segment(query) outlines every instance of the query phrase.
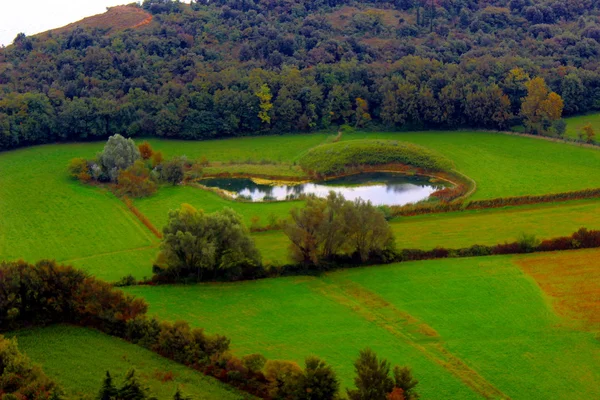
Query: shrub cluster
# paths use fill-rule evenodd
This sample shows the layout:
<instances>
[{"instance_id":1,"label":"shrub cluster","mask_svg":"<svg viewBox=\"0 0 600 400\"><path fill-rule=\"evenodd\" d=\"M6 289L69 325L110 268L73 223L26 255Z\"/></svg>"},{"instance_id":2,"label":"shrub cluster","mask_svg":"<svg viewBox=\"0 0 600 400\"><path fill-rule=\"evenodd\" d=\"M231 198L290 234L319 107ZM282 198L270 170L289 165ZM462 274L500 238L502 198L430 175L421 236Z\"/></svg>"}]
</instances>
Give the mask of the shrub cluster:
<instances>
[{"instance_id":1,"label":"shrub cluster","mask_svg":"<svg viewBox=\"0 0 600 400\"><path fill-rule=\"evenodd\" d=\"M377 166L389 164L398 164L407 165L429 171L443 171L452 169L452 162L432 150L414 144L389 140L371 140L365 139L331 143L318 146L310 150L299 159L299 164L303 170L312 175L321 176L339 175L364 166Z\"/></svg>"},{"instance_id":2,"label":"shrub cluster","mask_svg":"<svg viewBox=\"0 0 600 400\"><path fill-rule=\"evenodd\" d=\"M340 259L356 259L363 263L376 259L384 261L389 253L393 253L394 245L394 237L385 215L379 208L359 198L354 201L348 201L342 196L332 191L326 199L313 197L309 197L304 208L291 210L291 220L284 230L291 242L290 251L292 259L302 265L323 268L327 263L334 262Z\"/></svg>"},{"instance_id":3,"label":"shrub cluster","mask_svg":"<svg viewBox=\"0 0 600 400\"><path fill-rule=\"evenodd\" d=\"M70 175L74 178L84 182L94 181L98 182L111 183L110 187L120 196L127 196L136 198L149 196L155 193L160 182L175 185L183 181L193 181L201 178L203 173L203 167L209 164L205 158L198 161L190 161L185 156L177 157L165 161L161 152L153 150L149 142L144 142L137 147L132 139L127 139L117 134L109 138L103 150L92 160L86 160L82 158L75 158L70 161L68 168Z\"/></svg>"},{"instance_id":4,"label":"shrub cluster","mask_svg":"<svg viewBox=\"0 0 600 400\"><path fill-rule=\"evenodd\" d=\"M0 335L0 399L7 400L18 400L22 399L33 400L58 400L62 398L62 391L57 384L47 377L39 366L32 363L30 359L19 351L16 339L9 339Z\"/></svg>"},{"instance_id":5,"label":"shrub cluster","mask_svg":"<svg viewBox=\"0 0 600 400\"><path fill-rule=\"evenodd\" d=\"M161 249L154 266L155 279L159 281L197 281L221 279L234 280L253 277L262 274L262 270L260 255L239 214L229 208L210 214L206 214L190 205L184 203L179 210L170 211L168 224L163 228L163 240L161 244Z\"/></svg>"}]
</instances>

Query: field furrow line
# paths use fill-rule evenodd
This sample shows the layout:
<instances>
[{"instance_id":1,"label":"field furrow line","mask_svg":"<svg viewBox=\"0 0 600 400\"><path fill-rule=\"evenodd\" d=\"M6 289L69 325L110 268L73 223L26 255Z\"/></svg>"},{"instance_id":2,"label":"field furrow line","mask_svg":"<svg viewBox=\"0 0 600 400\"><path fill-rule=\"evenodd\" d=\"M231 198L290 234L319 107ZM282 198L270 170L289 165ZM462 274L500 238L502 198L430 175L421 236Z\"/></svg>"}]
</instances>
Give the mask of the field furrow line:
<instances>
[{"instance_id":1,"label":"field furrow line","mask_svg":"<svg viewBox=\"0 0 600 400\"><path fill-rule=\"evenodd\" d=\"M327 282L324 278L314 281L311 288L325 297L347 307L363 318L373 323L419 351L429 360L441 366L477 393L487 399L509 399L511 398L502 392L459 358L446 349L438 333L431 327L408 313L398 309L382 297L353 282L345 281L339 283Z\"/></svg>"},{"instance_id":2,"label":"field furrow line","mask_svg":"<svg viewBox=\"0 0 600 400\"><path fill-rule=\"evenodd\" d=\"M158 244L153 244L155 245L146 246L130 249L108 252L100 253L88 256L81 257L60 261L63 263L68 263L100 257L111 255L127 253L139 251L146 250L158 247Z\"/></svg>"}]
</instances>

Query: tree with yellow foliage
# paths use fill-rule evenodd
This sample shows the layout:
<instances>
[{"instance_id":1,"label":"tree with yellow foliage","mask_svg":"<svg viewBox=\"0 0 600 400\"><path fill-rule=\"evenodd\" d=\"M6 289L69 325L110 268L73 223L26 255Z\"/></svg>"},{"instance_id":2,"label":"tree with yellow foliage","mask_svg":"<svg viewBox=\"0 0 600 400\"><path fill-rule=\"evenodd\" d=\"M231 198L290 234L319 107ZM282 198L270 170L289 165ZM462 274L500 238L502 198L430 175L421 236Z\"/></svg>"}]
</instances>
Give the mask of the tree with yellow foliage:
<instances>
[{"instance_id":1,"label":"tree with yellow foliage","mask_svg":"<svg viewBox=\"0 0 600 400\"><path fill-rule=\"evenodd\" d=\"M560 95L554 92L550 92L543 78L537 76L525 84L528 93L526 97L522 99L521 113L527 130L534 133L547 133L556 121L560 120L564 107L564 103Z\"/></svg>"},{"instance_id":2,"label":"tree with yellow foliage","mask_svg":"<svg viewBox=\"0 0 600 400\"><path fill-rule=\"evenodd\" d=\"M355 127L361 127L367 122L371 120L371 116L369 113L368 104L366 100L359 97L355 99L356 103L356 123Z\"/></svg>"},{"instance_id":3,"label":"tree with yellow foliage","mask_svg":"<svg viewBox=\"0 0 600 400\"><path fill-rule=\"evenodd\" d=\"M259 98L260 104L260 110L258 116L262 122L266 124L270 124L271 120L270 112L274 105L271 102L273 96L268 85L266 83L261 85L259 89L254 94Z\"/></svg>"},{"instance_id":4,"label":"tree with yellow foliage","mask_svg":"<svg viewBox=\"0 0 600 400\"><path fill-rule=\"evenodd\" d=\"M579 138L586 141L588 143L593 143L594 141L595 136L595 132L591 124L592 123L588 123L582 127L580 132L579 134Z\"/></svg>"}]
</instances>

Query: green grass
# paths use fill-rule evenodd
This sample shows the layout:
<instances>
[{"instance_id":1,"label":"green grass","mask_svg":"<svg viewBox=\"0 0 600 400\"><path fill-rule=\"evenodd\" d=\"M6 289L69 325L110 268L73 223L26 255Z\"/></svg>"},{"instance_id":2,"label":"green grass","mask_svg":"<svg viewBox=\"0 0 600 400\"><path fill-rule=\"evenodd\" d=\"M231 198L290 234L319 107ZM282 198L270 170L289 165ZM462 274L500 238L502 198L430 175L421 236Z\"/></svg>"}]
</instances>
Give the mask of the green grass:
<instances>
[{"instance_id":1,"label":"green grass","mask_svg":"<svg viewBox=\"0 0 600 400\"><path fill-rule=\"evenodd\" d=\"M15 333L18 339L19 349L37 363L41 364L47 375L58 383L73 399L82 394L85 399L94 399L99 390L104 376L107 370L111 372L116 384L120 384L130 368L135 368L137 374L153 395L160 399L170 399L179 386L185 394L195 399L243 399L242 395L215 379L207 377L200 373L162 357L141 347L101 333L94 330L70 326L56 325L49 327L19 331ZM163 382L160 378L167 372L172 372L175 379Z\"/></svg>"},{"instance_id":2,"label":"green grass","mask_svg":"<svg viewBox=\"0 0 600 400\"><path fill-rule=\"evenodd\" d=\"M428 250L436 247L455 248L469 247L474 244L490 245L515 241L521 233L534 234L540 239L547 239L560 236L568 236L580 228L600 229L600 200L579 200L561 203L553 203L494 209L423 215L410 217L400 217L390 221L398 249L409 248ZM274 265L280 265L289 261L288 251L289 241L282 231L269 231L253 235L256 244L263 255L263 259Z\"/></svg>"},{"instance_id":3,"label":"green grass","mask_svg":"<svg viewBox=\"0 0 600 400\"><path fill-rule=\"evenodd\" d=\"M319 278L286 278L234 284L212 284L191 286L129 287L128 292L144 297L150 304L150 313L169 320L184 319L211 332L225 332L231 337L234 350L241 354L260 351L273 358L290 358L300 362L308 353L322 356L336 368L345 386L351 385L353 373L351 364L359 349L368 345L395 363L411 365L420 381L420 389L424 399L452 398L456 399L479 398L463 381L473 376L484 393L497 392L514 399L544 399L597 398L600 394L600 372L598 368L598 341L591 332L575 331L562 326L560 318L555 315L549 301L532 279L521 271L510 256L430 261L347 270L329 274Z\"/></svg>"},{"instance_id":4,"label":"green grass","mask_svg":"<svg viewBox=\"0 0 600 400\"><path fill-rule=\"evenodd\" d=\"M291 163L295 161L311 148L328 141L332 135L320 133L316 134L301 134L274 136L250 137L204 141L192 141L147 139L154 149L162 151L167 158L184 155L191 159L206 157L209 162L226 162L233 161L240 162L249 161L258 162L265 160L283 163ZM140 144L143 139L137 139Z\"/></svg>"},{"instance_id":5,"label":"green grass","mask_svg":"<svg viewBox=\"0 0 600 400\"><path fill-rule=\"evenodd\" d=\"M600 150L530 138L483 132L435 132L398 133L372 133L368 132L345 135L341 140L368 139L391 139L410 142L435 150L453 161L458 171L465 174L477 182L477 189L471 199L486 199L490 198L554 193L600 187L600 174L596 174L600 166Z\"/></svg>"},{"instance_id":6,"label":"green grass","mask_svg":"<svg viewBox=\"0 0 600 400\"><path fill-rule=\"evenodd\" d=\"M594 113L590 114L572 117L566 118L567 126L565 136L575 139L578 139L581 128L588 123L591 123L595 131L597 136L595 140L598 141L600 140L600 113Z\"/></svg>"},{"instance_id":7,"label":"green grass","mask_svg":"<svg viewBox=\"0 0 600 400\"><path fill-rule=\"evenodd\" d=\"M409 143L392 140L372 140L364 139L325 144L313 148L300 158L299 163L303 170L322 175L334 175L342 173L349 167L354 167L358 165L373 166L398 163L435 171L446 171L452 169L452 162L440 155L426 148Z\"/></svg>"},{"instance_id":8,"label":"green grass","mask_svg":"<svg viewBox=\"0 0 600 400\"><path fill-rule=\"evenodd\" d=\"M102 148L103 143L76 144L39 146L0 154L0 259L24 258L30 261L46 258L72 263L103 279L114 281L129 273L141 278L150 274L151 263L158 241L111 193L75 182L67 176L66 165L72 157L92 157ZM600 164L600 151L541 140L495 134L468 132L420 132L416 133L360 133L344 135L343 139L380 138L414 142L442 153L454 161L458 169L476 180L479 187L474 198L546 193L600 186L600 175L596 173ZM580 211L561 205L550 214L536 213L538 207L524 208L531 216L520 213L516 223L506 223L504 214L478 219L477 213L452 216L429 216L407 219L407 224L393 225L402 247L430 247L442 245L455 247L472 244L474 239L490 244L515 238L521 231L535 233L542 237L565 234L583 225L591 227L596 221L593 216L587 217ZM205 157L219 164L212 167L216 172L230 168L233 172L243 172L244 168L269 174L286 171L299 172L292 164L312 147L330 141L332 135L314 134L231 139L200 142L150 140L152 146L170 156L185 154L193 158ZM246 203L227 201L212 193L189 187L164 187L154 196L134 202L159 230L166 223L168 211L187 202L209 213L230 206L241 214L248 225L254 217L260 217L259 224L264 226L271 216L284 219L292 208L302 202ZM286 243L280 234L268 233L256 236L265 260L275 263L286 259ZM251 165L226 165L229 160L258 162L265 160L281 164Z\"/></svg>"},{"instance_id":9,"label":"green grass","mask_svg":"<svg viewBox=\"0 0 600 400\"><path fill-rule=\"evenodd\" d=\"M259 217L259 225L265 225L269 222L269 218L272 214L276 218L287 218L292 207L300 206L304 203L300 201L264 203L256 202L238 202L224 199L212 192L188 186L180 187L171 187L162 187L154 196L135 200L134 203L137 208L152 221L152 223L160 229L168 222L168 211L180 208L181 204L186 203L190 204L196 208L201 209L208 213L222 210L225 207L230 207L242 215L247 226L250 226L252 217Z\"/></svg>"},{"instance_id":10,"label":"green grass","mask_svg":"<svg viewBox=\"0 0 600 400\"><path fill-rule=\"evenodd\" d=\"M44 258L56 259L60 261L149 246L155 243L156 239L126 208L115 196L108 192L80 184L69 177L66 171L66 165L71 158L79 156L92 157L102 146L98 144L71 144L34 147L0 154L0 258L5 259L23 258L32 261Z\"/></svg>"}]
</instances>

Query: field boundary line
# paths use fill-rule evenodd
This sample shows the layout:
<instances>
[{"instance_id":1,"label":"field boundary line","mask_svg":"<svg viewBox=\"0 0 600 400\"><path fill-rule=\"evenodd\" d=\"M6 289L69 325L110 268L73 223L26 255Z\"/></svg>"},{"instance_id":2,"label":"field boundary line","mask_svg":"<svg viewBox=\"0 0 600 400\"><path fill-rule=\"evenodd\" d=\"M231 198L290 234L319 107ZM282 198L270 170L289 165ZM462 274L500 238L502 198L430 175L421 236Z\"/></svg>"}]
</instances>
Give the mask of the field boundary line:
<instances>
[{"instance_id":1,"label":"field boundary line","mask_svg":"<svg viewBox=\"0 0 600 400\"><path fill-rule=\"evenodd\" d=\"M81 257L65 260L60 261L60 263L67 263L84 260L91 259L108 255L112 255L116 254L134 252L158 247L158 244L153 244L153 245L129 249L115 251L102 253L98 253L93 255Z\"/></svg>"},{"instance_id":2,"label":"field boundary line","mask_svg":"<svg viewBox=\"0 0 600 400\"><path fill-rule=\"evenodd\" d=\"M340 284L327 282L322 279L311 282L311 289L331 300L348 308L361 317L373 323L422 353L426 358L442 367L475 392L487 399L511 399L463 361L444 347L443 342L436 331L431 327L408 313L397 308L377 294L354 282L344 281Z\"/></svg>"},{"instance_id":3,"label":"field boundary line","mask_svg":"<svg viewBox=\"0 0 600 400\"><path fill-rule=\"evenodd\" d=\"M142 213L133 203L131 199L125 196L120 199L137 219L147 228L159 239L162 239L163 237L162 233L153 225L149 218Z\"/></svg>"}]
</instances>

